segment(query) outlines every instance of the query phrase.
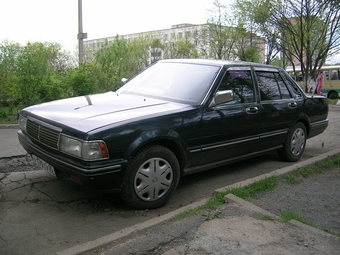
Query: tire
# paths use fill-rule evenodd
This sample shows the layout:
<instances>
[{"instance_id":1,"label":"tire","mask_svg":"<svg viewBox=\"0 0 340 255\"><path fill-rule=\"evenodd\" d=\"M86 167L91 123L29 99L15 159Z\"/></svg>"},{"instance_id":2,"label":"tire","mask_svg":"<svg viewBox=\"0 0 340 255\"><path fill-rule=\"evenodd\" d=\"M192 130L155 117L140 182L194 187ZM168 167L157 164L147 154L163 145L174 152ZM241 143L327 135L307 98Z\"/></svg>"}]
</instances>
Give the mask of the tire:
<instances>
[{"instance_id":1,"label":"tire","mask_svg":"<svg viewBox=\"0 0 340 255\"><path fill-rule=\"evenodd\" d=\"M162 146L154 145L145 148L133 157L127 168L127 170L123 179L120 195L121 197L127 204L136 209L154 209L163 206L170 198L176 189L178 185L180 177L180 168L179 163L175 155L170 150Z\"/></svg>"},{"instance_id":2,"label":"tire","mask_svg":"<svg viewBox=\"0 0 340 255\"><path fill-rule=\"evenodd\" d=\"M295 162L299 160L303 154L305 148L307 136L306 129L304 124L300 122L298 122L291 128L289 132L286 140L283 145L283 148L278 151L278 155L282 160L291 162Z\"/></svg>"},{"instance_id":3,"label":"tire","mask_svg":"<svg viewBox=\"0 0 340 255\"><path fill-rule=\"evenodd\" d=\"M331 91L330 93L329 91L328 98L331 99L338 99L338 93L335 91Z\"/></svg>"}]
</instances>

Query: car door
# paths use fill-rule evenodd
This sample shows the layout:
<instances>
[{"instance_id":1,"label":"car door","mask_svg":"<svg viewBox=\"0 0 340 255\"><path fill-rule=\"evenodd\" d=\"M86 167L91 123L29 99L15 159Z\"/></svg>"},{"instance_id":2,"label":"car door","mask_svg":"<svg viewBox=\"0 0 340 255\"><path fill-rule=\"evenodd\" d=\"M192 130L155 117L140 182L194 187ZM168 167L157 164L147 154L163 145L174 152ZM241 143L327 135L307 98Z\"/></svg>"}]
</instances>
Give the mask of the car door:
<instances>
[{"instance_id":1,"label":"car door","mask_svg":"<svg viewBox=\"0 0 340 255\"><path fill-rule=\"evenodd\" d=\"M201 145L202 159L202 164L216 164L225 162L234 158L241 157L245 155L253 153L256 149L259 137L258 136L259 131L258 124L260 120L258 118L258 111L259 105L256 99L256 95L250 66L232 67L227 69L215 93L219 91L233 91L233 100L229 102L224 103L211 107L206 107L202 115L201 132L199 144Z\"/></svg>"},{"instance_id":2,"label":"car door","mask_svg":"<svg viewBox=\"0 0 340 255\"><path fill-rule=\"evenodd\" d=\"M285 141L287 134L294 120L298 119L298 109L299 105L297 99L293 97L287 87L283 78L278 70L274 68L269 69L265 68L255 68L255 74L260 96L260 109L261 127L259 149L262 150L279 146Z\"/></svg>"}]
</instances>

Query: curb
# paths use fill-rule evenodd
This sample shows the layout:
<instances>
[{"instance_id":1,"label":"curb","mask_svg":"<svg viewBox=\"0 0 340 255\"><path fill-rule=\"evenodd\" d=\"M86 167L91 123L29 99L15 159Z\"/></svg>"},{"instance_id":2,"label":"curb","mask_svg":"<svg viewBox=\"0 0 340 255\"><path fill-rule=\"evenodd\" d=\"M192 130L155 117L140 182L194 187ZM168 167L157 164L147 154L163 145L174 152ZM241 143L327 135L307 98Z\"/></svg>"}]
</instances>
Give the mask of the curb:
<instances>
[{"instance_id":1,"label":"curb","mask_svg":"<svg viewBox=\"0 0 340 255\"><path fill-rule=\"evenodd\" d=\"M0 124L0 129L19 129L19 125L17 124Z\"/></svg>"},{"instance_id":2,"label":"curb","mask_svg":"<svg viewBox=\"0 0 340 255\"><path fill-rule=\"evenodd\" d=\"M57 255L78 255L110 243L115 242L120 239L132 237L135 233L157 225L169 220L180 213L190 209L196 208L206 203L210 199L208 198L183 207L159 217L147 221L113 233L97 239L96 240L77 245L66 250L55 253ZM270 173L265 174L243 181L215 190L215 193L222 192L227 189L244 187L263 179L273 176L280 176L315 163L316 162L324 160L336 154L340 154L340 148L339 148L301 162L299 162L293 165L276 170ZM280 219L281 218L257 206L231 194L228 194L225 198L225 200L237 203L250 210L256 211L263 214L268 215L276 219ZM328 235L330 235L320 230L292 220L288 223L301 227L311 231Z\"/></svg>"},{"instance_id":3,"label":"curb","mask_svg":"<svg viewBox=\"0 0 340 255\"><path fill-rule=\"evenodd\" d=\"M251 210L257 213L271 217L276 220L282 221L282 218L274 214L270 213L270 212L255 205L236 196L232 194L229 194L224 197L225 202L226 201L236 203L249 210ZM309 226L298 221L294 220L289 220L288 223L293 225L299 228L301 228L313 233L320 235L326 236L330 236L332 235L328 233L317 228Z\"/></svg>"},{"instance_id":4,"label":"curb","mask_svg":"<svg viewBox=\"0 0 340 255\"><path fill-rule=\"evenodd\" d=\"M301 168L314 164L315 162L322 161L336 154L340 154L340 148L338 148L324 153L318 156L313 157L302 162L297 162L296 164L279 169L250 179L246 180L215 190L216 193L225 191L226 189L240 188L253 184L253 183L264 179L273 176L280 176L289 173L298 169Z\"/></svg>"},{"instance_id":5,"label":"curb","mask_svg":"<svg viewBox=\"0 0 340 255\"><path fill-rule=\"evenodd\" d=\"M104 236L93 241L91 241L81 244L75 246L60 252L54 253L57 255L75 255L84 253L94 249L101 246L106 245L110 243L115 242L120 239L132 237L135 233L157 225L169 220L175 216L185 211L204 205L209 199L204 199L202 200L188 205L166 214L159 217L155 218L149 220L121 230L108 235Z\"/></svg>"}]
</instances>

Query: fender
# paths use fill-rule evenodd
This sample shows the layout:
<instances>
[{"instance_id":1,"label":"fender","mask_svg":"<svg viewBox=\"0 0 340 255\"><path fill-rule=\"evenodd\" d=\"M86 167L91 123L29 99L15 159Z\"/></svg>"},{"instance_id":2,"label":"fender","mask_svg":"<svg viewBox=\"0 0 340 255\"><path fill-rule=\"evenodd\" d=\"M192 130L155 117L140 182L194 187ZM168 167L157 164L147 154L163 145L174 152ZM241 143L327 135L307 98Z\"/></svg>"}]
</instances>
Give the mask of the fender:
<instances>
[{"instance_id":1,"label":"fender","mask_svg":"<svg viewBox=\"0 0 340 255\"><path fill-rule=\"evenodd\" d=\"M128 158L132 157L135 153L137 151L142 147L150 143L157 142L155 141L160 140L164 141L167 140L176 143L181 150L184 151L185 146L183 144L180 135L176 132L173 130L161 129L159 130L149 130L143 133L133 141L129 147L127 149L124 155L124 158Z\"/></svg>"}]
</instances>

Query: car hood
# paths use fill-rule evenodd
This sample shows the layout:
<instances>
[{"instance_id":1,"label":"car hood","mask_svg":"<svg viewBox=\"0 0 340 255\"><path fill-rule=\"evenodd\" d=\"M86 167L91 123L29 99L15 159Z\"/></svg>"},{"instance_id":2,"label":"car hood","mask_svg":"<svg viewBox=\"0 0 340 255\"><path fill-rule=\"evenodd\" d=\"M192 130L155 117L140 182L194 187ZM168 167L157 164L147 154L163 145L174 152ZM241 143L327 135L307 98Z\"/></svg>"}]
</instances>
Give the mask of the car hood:
<instances>
[{"instance_id":1,"label":"car hood","mask_svg":"<svg viewBox=\"0 0 340 255\"><path fill-rule=\"evenodd\" d=\"M139 119L146 118L147 116L164 114L166 112L176 111L187 106L183 104L174 103L167 101L131 95L120 94L113 92L108 92L106 93L72 98L54 101L33 106L24 109L24 111L29 112L35 115L54 122L74 128L83 132L88 132L97 128L112 124L114 124L131 119Z\"/></svg>"}]
</instances>

